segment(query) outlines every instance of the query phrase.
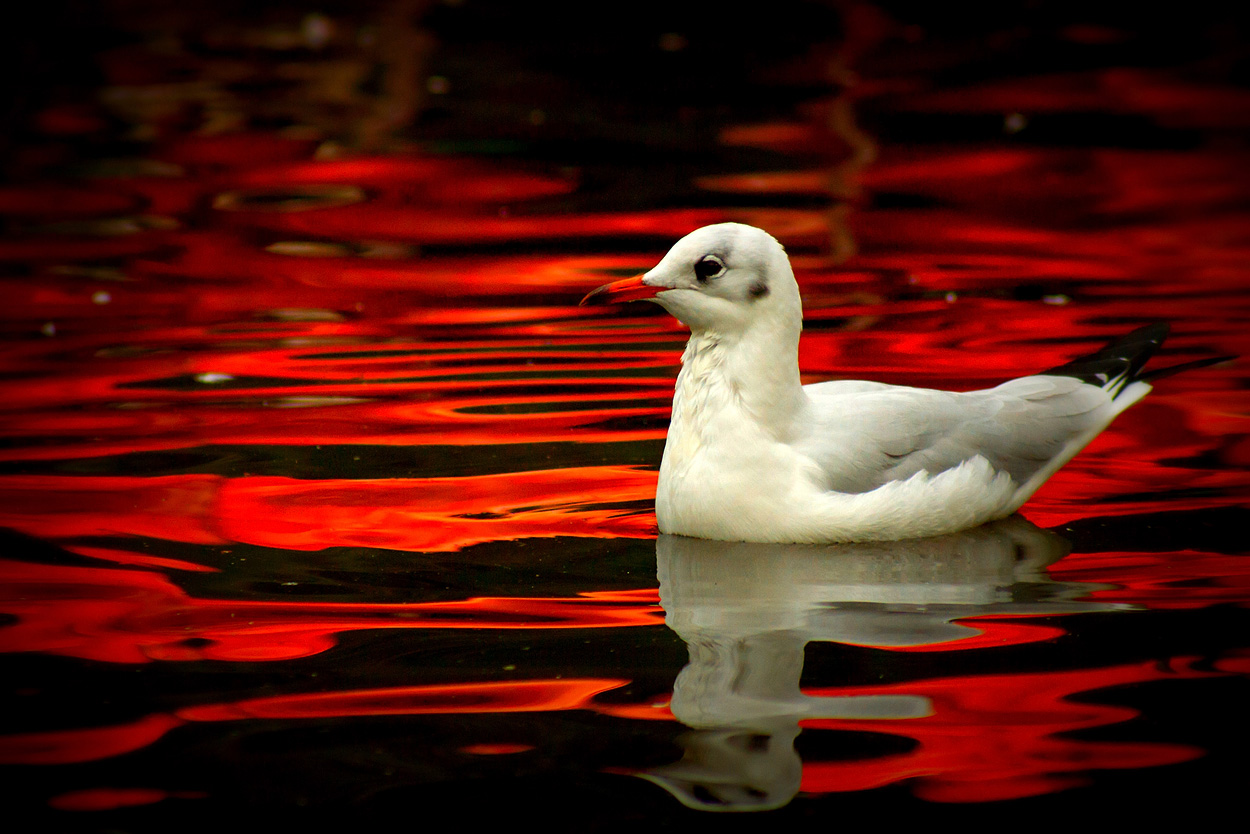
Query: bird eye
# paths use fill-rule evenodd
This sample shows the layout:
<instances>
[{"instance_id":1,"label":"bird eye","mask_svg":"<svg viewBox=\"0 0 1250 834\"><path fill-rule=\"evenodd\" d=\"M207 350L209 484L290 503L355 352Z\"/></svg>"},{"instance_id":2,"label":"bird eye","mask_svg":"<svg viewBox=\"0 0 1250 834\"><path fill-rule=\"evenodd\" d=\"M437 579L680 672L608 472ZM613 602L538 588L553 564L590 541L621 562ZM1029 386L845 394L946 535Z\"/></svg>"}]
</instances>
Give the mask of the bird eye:
<instances>
[{"instance_id":1,"label":"bird eye","mask_svg":"<svg viewBox=\"0 0 1250 834\"><path fill-rule=\"evenodd\" d=\"M725 272L725 265L720 259L712 255L707 255L695 264L694 269L696 276L701 283L711 279L720 277Z\"/></svg>"}]
</instances>

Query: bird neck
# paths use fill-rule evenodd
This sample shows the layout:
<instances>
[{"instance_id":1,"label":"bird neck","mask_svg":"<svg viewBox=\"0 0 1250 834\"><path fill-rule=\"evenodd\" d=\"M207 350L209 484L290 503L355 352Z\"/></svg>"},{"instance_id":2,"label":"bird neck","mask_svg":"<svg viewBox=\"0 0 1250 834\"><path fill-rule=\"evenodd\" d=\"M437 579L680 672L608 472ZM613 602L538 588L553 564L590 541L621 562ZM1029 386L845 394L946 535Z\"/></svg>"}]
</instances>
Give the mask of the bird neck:
<instances>
[{"instance_id":1,"label":"bird neck","mask_svg":"<svg viewBox=\"0 0 1250 834\"><path fill-rule=\"evenodd\" d=\"M781 439L788 437L793 422L804 400L798 367L798 327L791 333L749 331L727 334L703 330L693 331L683 354L675 400L674 421L684 418L677 408L685 404L686 410L697 409L706 420L721 410L716 405L744 410L759 424Z\"/></svg>"}]
</instances>

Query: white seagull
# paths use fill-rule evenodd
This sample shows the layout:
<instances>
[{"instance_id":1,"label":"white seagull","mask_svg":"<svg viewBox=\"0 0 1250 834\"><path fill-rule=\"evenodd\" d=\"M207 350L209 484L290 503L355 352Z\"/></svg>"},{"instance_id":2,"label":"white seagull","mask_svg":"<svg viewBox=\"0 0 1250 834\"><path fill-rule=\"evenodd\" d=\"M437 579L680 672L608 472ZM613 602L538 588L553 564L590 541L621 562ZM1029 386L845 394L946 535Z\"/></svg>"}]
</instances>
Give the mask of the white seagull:
<instances>
[{"instance_id":1,"label":"white seagull","mask_svg":"<svg viewBox=\"0 0 1250 834\"><path fill-rule=\"evenodd\" d=\"M640 276L607 284L584 297L582 305L645 299L656 302L691 329L675 388L671 421L658 478L656 513L660 532L707 539L783 543L822 543L902 539L950 533L1009 516L1120 413L1151 391L1149 379L1228 358L1202 360L1145 374L1141 368L1167 335L1164 323L1138 328L1097 352L1040 374L1011 380L991 389L960 393L851 380L801 384L797 357L802 318L800 293L784 248L766 232L743 224L725 223L700 228L678 241L656 267Z\"/></svg>"}]
</instances>

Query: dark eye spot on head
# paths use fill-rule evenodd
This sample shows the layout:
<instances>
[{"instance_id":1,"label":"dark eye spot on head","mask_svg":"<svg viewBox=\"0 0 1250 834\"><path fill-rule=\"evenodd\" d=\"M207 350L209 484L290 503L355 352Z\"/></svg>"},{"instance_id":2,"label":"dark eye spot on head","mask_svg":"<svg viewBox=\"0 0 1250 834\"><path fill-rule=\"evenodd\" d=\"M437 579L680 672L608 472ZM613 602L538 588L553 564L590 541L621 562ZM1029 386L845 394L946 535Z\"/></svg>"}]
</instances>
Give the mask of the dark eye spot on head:
<instances>
[{"instance_id":1,"label":"dark eye spot on head","mask_svg":"<svg viewBox=\"0 0 1250 834\"><path fill-rule=\"evenodd\" d=\"M697 278L700 283L706 282L711 279L718 278L725 272L725 264L716 255L706 255L694 265L694 270Z\"/></svg>"},{"instance_id":2,"label":"dark eye spot on head","mask_svg":"<svg viewBox=\"0 0 1250 834\"><path fill-rule=\"evenodd\" d=\"M765 282L761 280L757 280L751 284L748 291L753 300L762 298L768 295L770 291L769 288Z\"/></svg>"}]
</instances>

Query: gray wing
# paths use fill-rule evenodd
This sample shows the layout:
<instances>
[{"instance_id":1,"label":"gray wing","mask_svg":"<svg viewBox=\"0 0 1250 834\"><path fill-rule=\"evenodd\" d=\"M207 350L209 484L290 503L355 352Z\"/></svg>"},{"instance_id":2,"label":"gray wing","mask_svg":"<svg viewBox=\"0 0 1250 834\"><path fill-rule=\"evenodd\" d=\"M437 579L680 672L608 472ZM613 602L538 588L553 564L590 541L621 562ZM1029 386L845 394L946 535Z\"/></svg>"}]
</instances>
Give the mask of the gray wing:
<instances>
[{"instance_id":1,"label":"gray wing","mask_svg":"<svg viewBox=\"0 0 1250 834\"><path fill-rule=\"evenodd\" d=\"M1039 375L1016 379L992 389L960 393L859 382L831 382L805 386L813 412L810 434L795 444L797 449L816 461L826 474L829 489L844 492L866 492L890 481L904 479L923 470L935 475L979 455L997 470L1007 472L1017 484L1023 484L1048 466L1057 467L1077 452L1121 410L1102 389L1071 377Z\"/></svg>"}]
</instances>

